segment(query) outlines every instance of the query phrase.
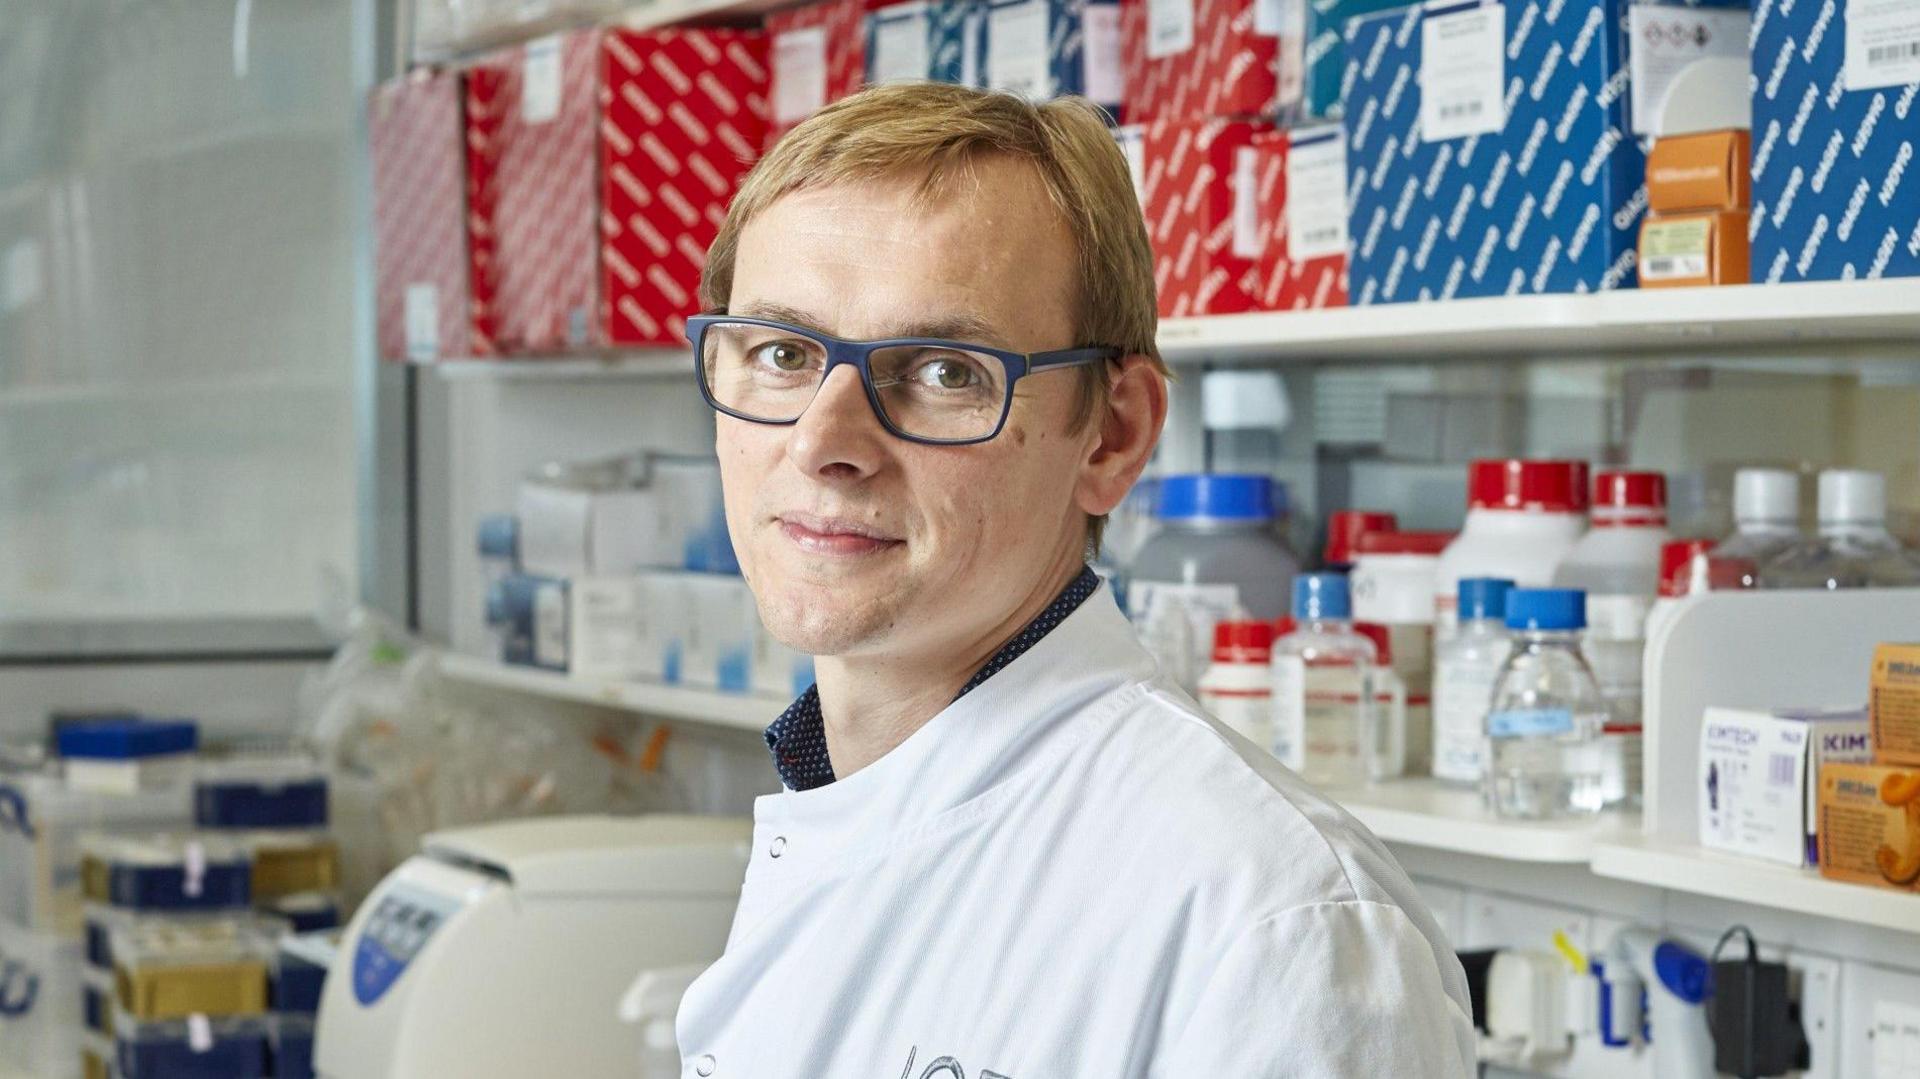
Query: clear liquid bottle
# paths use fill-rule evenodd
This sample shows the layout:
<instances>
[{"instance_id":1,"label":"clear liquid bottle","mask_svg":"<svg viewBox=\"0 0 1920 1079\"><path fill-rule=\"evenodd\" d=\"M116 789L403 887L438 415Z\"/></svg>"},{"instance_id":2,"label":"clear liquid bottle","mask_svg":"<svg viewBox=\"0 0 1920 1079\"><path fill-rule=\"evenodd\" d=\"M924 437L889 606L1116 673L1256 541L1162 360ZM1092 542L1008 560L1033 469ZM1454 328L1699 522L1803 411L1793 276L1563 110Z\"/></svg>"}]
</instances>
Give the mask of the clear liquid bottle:
<instances>
[{"instance_id":1,"label":"clear liquid bottle","mask_svg":"<svg viewBox=\"0 0 1920 1079\"><path fill-rule=\"evenodd\" d=\"M1543 820L1596 814L1603 806L1605 759L1601 734L1609 713L1601 690L1581 651L1580 638L1586 622L1584 593L1569 589L1518 589L1509 594L1506 622L1514 640L1496 685L1487 721L1485 793L1491 808L1502 817Z\"/></svg>"},{"instance_id":2,"label":"clear liquid bottle","mask_svg":"<svg viewBox=\"0 0 1920 1079\"><path fill-rule=\"evenodd\" d=\"M1794 545L1760 567L1759 587L1774 589L1827 589L1920 586L1920 562L1888 532L1885 522L1885 479L1879 472L1835 469L1821 472L1818 483L1819 538Z\"/></svg>"},{"instance_id":3,"label":"clear liquid bottle","mask_svg":"<svg viewBox=\"0 0 1920 1079\"><path fill-rule=\"evenodd\" d=\"M1758 569L1804 539L1799 527L1799 478L1796 473L1782 469L1748 468L1736 471L1734 483L1734 507L1735 531L1714 547L1711 555L1725 563L1748 563L1737 588L1756 588Z\"/></svg>"},{"instance_id":4,"label":"clear liquid bottle","mask_svg":"<svg viewBox=\"0 0 1920 1079\"><path fill-rule=\"evenodd\" d=\"M1497 680L1512 648L1505 622L1506 601L1514 582L1499 578L1468 578L1458 582L1458 625L1454 636L1437 647L1433 683L1433 775L1442 781L1467 786L1478 785L1483 780L1485 725Z\"/></svg>"},{"instance_id":5,"label":"clear liquid bottle","mask_svg":"<svg viewBox=\"0 0 1920 1079\"><path fill-rule=\"evenodd\" d=\"M1347 578L1337 573L1315 573L1296 576L1293 588L1294 629L1274 643L1272 657L1276 755L1315 786L1350 787L1391 774L1404 758L1404 744L1397 744L1392 725L1382 721L1374 702L1377 650L1373 642L1353 627Z\"/></svg>"}]
</instances>

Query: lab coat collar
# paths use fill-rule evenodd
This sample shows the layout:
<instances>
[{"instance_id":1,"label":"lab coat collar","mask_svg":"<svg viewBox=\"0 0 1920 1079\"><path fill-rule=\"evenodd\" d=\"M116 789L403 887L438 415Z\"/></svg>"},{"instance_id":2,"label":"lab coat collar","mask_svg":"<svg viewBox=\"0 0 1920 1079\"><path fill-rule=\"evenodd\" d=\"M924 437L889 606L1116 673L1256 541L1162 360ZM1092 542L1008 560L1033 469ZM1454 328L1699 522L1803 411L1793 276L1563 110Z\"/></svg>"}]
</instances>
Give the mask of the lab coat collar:
<instances>
[{"instance_id":1,"label":"lab coat collar","mask_svg":"<svg viewBox=\"0 0 1920 1079\"><path fill-rule=\"evenodd\" d=\"M780 850L777 863L755 857L755 867L789 878L863 861L917 835L968 821L1027 767L1076 740L1125 704L1118 691L1153 678L1157 668L1114 601L1110 586L1104 584L1064 621L1002 670L942 710L888 754L858 772L809 791L785 791L756 800L757 851Z\"/></svg>"}]
</instances>

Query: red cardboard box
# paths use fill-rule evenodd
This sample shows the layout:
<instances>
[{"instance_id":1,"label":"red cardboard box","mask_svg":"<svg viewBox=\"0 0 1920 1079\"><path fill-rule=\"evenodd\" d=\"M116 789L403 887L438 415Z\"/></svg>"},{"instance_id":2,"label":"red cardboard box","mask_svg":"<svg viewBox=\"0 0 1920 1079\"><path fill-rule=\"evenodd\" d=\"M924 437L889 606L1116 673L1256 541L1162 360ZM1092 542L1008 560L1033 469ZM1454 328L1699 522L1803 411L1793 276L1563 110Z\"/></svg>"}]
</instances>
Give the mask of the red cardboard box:
<instances>
[{"instance_id":1,"label":"red cardboard box","mask_svg":"<svg viewBox=\"0 0 1920 1079\"><path fill-rule=\"evenodd\" d=\"M1249 286L1255 309L1282 310L1346 306L1347 286L1344 134L1337 125L1308 131L1264 131L1255 135L1249 148L1238 152L1251 158L1256 190L1253 212L1257 223L1252 247L1257 250L1254 283Z\"/></svg>"},{"instance_id":2,"label":"red cardboard box","mask_svg":"<svg viewBox=\"0 0 1920 1079\"><path fill-rule=\"evenodd\" d=\"M1255 308L1259 227L1256 204L1254 156L1240 153L1252 149L1260 124L1236 120L1164 121L1123 128L1117 133L1129 161L1154 251L1156 288L1161 318L1244 312Z\"/></svg>"},{"instance_id":3,"label":"red cardboard box","mask_svg":"<svg viewBox=\"0 0 1920 1079\"><path fill-rule=\"evenodd\" d=\"M595 29L537 42L481 65L469 80L469 150L483 159L472 171L481 194L475 235L492 235L499 351L544 353L640 344L683 345L684 318L696 310L699 273L728 203L765 138L767 70L764 36L752 30L680 29L644 32Z\"/></svg>"},{"instance_id":4,"label":"red cardboard box","mask_svg":"<svg viewBox=\"0 0 1920 1079\"><path fill-rule=\"evenodd\" d=\"M767 138L769 145L823 106L861 90L865 74L865 0L821 0L811 3L770 12L763 18L770 49L772 116Z\"/></svg>"},{"instance_id":5,"label":"red cardboard box","mask_svg":"<svg viewBox=\"0 0 1920 1079\"><path fill-rule=\"evenodd\" d=\"M1252 117L1272 115L1277 107L1278 28L1255 25L1258 0L1121 0L1122 65L1125 85L1124 114L1128 122L1145 123L1163 119L1190 120L1218 117Z\"/></svg>"},{"instance_id":6,"label":"red cardboard box","mask_svg":"<svg viewBox=\"0 0 1920 1079\"><path fill-rule=\"evenodd\" d=\"M376 315L378 350L383 360L402 361L485 355L492 349L485 320L477 318L470 302L472 262L468 256L465 217L466 174L462 135L461 79L457 72L419 72L377 87L371 95L369 120L376 242Z\"/></svg>"}]
</instances>

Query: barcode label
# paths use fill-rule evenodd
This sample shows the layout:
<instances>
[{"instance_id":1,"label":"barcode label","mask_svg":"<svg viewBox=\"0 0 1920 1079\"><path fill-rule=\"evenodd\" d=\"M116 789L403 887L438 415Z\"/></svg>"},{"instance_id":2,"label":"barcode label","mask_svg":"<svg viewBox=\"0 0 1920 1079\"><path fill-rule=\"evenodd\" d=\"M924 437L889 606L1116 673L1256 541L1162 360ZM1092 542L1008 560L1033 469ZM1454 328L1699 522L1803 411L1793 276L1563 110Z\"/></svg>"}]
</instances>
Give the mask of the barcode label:
<instances>
[{"instance_id":1,"label":"barcode label","mask_svg":"<svg viewBox=\"0 0 1920 1079\"><path fill-rule=\"evenodd\" d=\"M1770 785L1794 787L1797 759L1795 755L1775 753L1769 756L1768 781Z\"/></svg>"},{"instance_id":2,"label":"barcode label","mask_svg":"<svg viewBox=\"0 0 1920 1079\"><path fill-rule=\"evenodd\" d=\"M1485 110L1485 103L1477 99L1459 102L1442 104L1438 110L1440 116L1447 119L1465 119L1480 116Z\"/></svg>"},{"instance_id":3,"label":"barcode label","mask_svg":"<svg viewBox=\"0 0 1920 1079\"><path fill-rule=\"evenodd\" d=\"M1506 27L1504 4L1484 4L1476 7L1423 17L1419 80L1421 99L1420 127L1422 140L1431 142L1499 131L1505 125Z\"/></svg>"},{"instance_id":4,"label":"barcode label","mask_svg":"<svg viewBox=\"0 0 1920 1079\"><path fill-rule=\"evenodd\" d=\"M1874 66L1903 62L1920 58L1920 40L1902 43L1867 48L1867 61L1869 65Z\"/></svg>"},{"instance_id":5,"label":"barcode label","mask_svg":"<svg viewBox=\"0 0 1920 1079\"><path fill-rule=\"evenodd\" d=\"M1841 0L1844 4L1844 80L1847 91L1860 91L1920 82L1920 7L1907 0Z\"/></svg>"}]
</instances>

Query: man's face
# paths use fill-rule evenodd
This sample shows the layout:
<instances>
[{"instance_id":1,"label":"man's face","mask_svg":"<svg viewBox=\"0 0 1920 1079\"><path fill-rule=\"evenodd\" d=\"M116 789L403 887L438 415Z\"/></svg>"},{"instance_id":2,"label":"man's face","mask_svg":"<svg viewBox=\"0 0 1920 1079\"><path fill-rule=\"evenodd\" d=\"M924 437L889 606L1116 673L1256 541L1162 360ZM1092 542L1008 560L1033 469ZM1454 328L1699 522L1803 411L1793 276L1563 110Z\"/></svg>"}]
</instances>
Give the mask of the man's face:
<instances>
[{"instance_id":1,"label":"man's face","mask_svg":"<svg viewBox=\"0 0 1920 1079\"><path fill-rule=\"evenodd\" d=\"M796 425L775 427L717 416L717 441L731 536L767 627L785 644L816 655L897 654L978 646L1038 589L1053 589L1053 569L1078 556L1086 517L1074 500L1079 470L1099 427L1070 436L1079 390L1072 368L1018 380L1007 425L993 441L968 446L928 446L888 434L873 413L853 367L838 366ZM786 195L759 214L741 233L728 313L791 322L851 340L917 336L950 338L1022 352L1072 347L1072 236L1029 165L988 157L932 200L914 204L915 176L827 186Z\"/></svg>"}]
</instances>

